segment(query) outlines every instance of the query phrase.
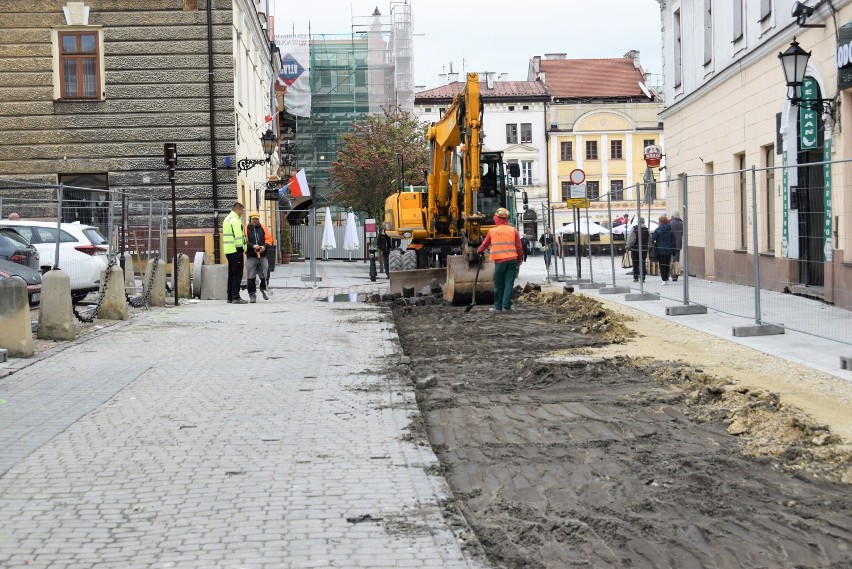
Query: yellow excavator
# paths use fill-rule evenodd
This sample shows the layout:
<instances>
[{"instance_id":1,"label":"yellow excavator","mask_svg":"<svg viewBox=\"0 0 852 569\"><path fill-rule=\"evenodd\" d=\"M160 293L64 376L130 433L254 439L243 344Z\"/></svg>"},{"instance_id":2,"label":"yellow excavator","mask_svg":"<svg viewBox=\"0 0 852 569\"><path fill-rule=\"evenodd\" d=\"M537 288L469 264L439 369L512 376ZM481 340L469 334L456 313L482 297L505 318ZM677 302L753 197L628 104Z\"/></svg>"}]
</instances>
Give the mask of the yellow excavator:
<instances>
[{"instance_id":1,"label":"yellow excavator","mask_svg":"<svg viewBox=\"0 0 852 569\"><path fill-rule=\"evenodd\" d=\"M482 152L483 106L480 95L478 73L467 73L465 90L455 97L452 104L438 122L432 124L426 134L430 147L431 164L427 175L425 191L397 191L385 200L384 229L392 239L404 240L408 243L405 250L395 249L389 253L390 292L401 292L403 287L413 287L417 292L434 281L442 285L444 298L456 305L469 304L476 283L476 302L490 302L493 298L493 279L494 263L487 258L481 261L475 251L493 226L493 215L499 207L509 208L511 200L508 194L502 152ZM519 176L518 164L508 164L508 174L515 178Z\"/></svg>"}]
</instances>

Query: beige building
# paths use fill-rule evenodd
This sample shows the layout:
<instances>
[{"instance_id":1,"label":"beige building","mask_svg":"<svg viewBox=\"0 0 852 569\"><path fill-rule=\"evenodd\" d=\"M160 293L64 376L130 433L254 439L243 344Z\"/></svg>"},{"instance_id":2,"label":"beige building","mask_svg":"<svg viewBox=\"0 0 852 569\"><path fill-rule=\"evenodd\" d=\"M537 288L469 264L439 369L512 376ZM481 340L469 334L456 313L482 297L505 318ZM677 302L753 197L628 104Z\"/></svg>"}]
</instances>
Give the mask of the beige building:
<instances>
[{"instance_id":1,"label":"beige building","mask_svg":"<svg viewBox=\"0 0 852 569\"><path fill-rule=\"evenodd\" d=\"M553 96L548 112L547 153L548 196L553 208L554 225L558 227L571 221L573 212L564 205L572 187L569 174L578 168L585 173L587 195L590 199L589 218L599 221L607 221L607 194L611 196L613 216L636 210L637 182L641 198L645 198L643 181L645 172L644 147L648 145L663 145L663 128L658 115L662 106L653 91L645 85L645 75L640 65L638 52L632 51L623 57L610 59L567 59L565 54L549 54L532 57L527 79L542 81ZM651 206L653 214L658 215L666 210L665 187L659 184ZM655 180L662 175L655 168Z\"/></svg>"},{"instance_id":2,"label":"beige building","mask_svg":"<svg viewBox=\"0 0 852 569\"><path fill-rule=\"evenodd\" d=\"M690 272L708 278L751 285L755 253L759 260L762 288L796 291L806 287L809 296L817 296L841 306L852 307L852 256L847 252L852 224L852 197L846 164L820 164L849 158L852 145L850 116L852 1L795 3L791 0L741 0L734 2L660 0L665 82L665 107L660 115L666 126L666 166L672 178L687 174L690 233ZM805 52L811 52L802 97L816 101L812 109L792 105L778 54L790 49L794 38ZM682 207L681 192L677 193L672 209ZM757 211L752 211L753 187Z\"/></svg>"}]
</instances>

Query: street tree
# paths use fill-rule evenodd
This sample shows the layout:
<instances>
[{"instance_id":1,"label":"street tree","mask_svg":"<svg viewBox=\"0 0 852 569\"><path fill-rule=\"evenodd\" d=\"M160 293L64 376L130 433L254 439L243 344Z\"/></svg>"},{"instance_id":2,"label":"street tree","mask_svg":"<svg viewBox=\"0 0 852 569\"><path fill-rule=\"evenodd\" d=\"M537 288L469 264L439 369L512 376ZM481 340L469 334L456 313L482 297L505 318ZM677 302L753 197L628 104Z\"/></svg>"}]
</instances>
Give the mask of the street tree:
<instances>
[{"instance_id":1,"label":"street tree","mask_svg":"<svg viewBox=\"0 0 852 569\"><path fill-rule=\"evenodd\" d=\"M385 198L398 189L397 154L402 154L404 171L403 178L404 184L425 185L423 173L428 165L428 146L424 138L426 126L411 113L398 109L389 110L385 109L381 113L366 115L353 123L351 131L341 135L341 141L336 160L331 164L332 199L340 205L365 212L379 220L383 218Z\"/></svg>"}]
</instances>

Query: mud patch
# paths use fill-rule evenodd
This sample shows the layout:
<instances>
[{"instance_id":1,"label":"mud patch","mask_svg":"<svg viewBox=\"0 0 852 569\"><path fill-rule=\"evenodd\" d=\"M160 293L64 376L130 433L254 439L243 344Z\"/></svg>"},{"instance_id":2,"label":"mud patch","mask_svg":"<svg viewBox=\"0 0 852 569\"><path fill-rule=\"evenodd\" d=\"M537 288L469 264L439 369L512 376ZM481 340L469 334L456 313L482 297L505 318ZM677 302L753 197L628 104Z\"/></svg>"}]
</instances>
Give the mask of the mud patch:
<instances>
[{"instance_id":1,"label":"mud patch","mask_svg":"<svg viewBox=\"0 0 852 569\"><path fill-rule=\"evenodd\" d=\"M743 391L686 366L627 357L595 358L595 347L631 339L628 321L585 296L529 294L522 298L515 313L492 315L477 307L469 313L447 306L406 307L394 312L403 349L417 378L434 377L434 385L416 391L427 434L455 497L445 506L448 516L455 507L474 531L496 567L696 567L743 568L771 567L836 568L852 566L852 503L848 486L831 480L841 479L850 459L828 431L788 409L777 394Z\"/></svg>"}]
</instances>

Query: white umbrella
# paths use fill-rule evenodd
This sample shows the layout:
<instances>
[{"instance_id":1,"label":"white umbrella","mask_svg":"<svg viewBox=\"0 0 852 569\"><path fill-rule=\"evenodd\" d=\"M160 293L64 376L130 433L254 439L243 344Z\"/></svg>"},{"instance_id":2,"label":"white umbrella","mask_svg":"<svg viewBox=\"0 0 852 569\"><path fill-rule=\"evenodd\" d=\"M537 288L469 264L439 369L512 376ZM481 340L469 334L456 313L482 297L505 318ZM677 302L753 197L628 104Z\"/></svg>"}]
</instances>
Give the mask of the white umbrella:
<instances>
[{"instance_id":1,"label":"white umbrella","mask_svg":"<svg viewBox=\"0 0 852 569\"><path fill-rule=\"evenodd\" d=\"M635 227L636 223L635 216L630 224L624 224L617 226L612 229L612 233L619 235L625 234L629 228ZM651 232L655 231L659 224L653 221L650 221L649 224L647 222L646 224Z\"/></svg>"},{"instance_id":2,"label":"white umbrella","mask_svg":"<svg viewBox=\"0 0 852 569\"><path fill-rule=\"evenodd\" d=\"M334 234L333 225L331 215L330 208L326 207L322 242L321 246L322 250L327 252L333 250L337 247L336 240Z\"/></svg>"},{"instance_id":3,"label":"white umbrella","mask_svg":"<svg viewBox=\"0 0 852 569\"><path fill-rule=\"evenodd\" d=\"M608 234L610 231L596 222L592 221L587 218L581 218L579 225L579 232L582 234L596 235L601 234ZM556 234L575 233L574 221L561 227L556 230Z\"/></svg>"},{"instance_id":4,"label":"white umbrella","mask_svg":"<svg viewBox=\"0 0 852 569\"><path fill-rule=\"evenodd\" d=\"M350 210L348 213L345 229L344 246L344 250L350 251L350 261L352 257L352 252L359 248L359 241L355 214Z\"/></svg>"}]
</instances>

